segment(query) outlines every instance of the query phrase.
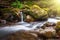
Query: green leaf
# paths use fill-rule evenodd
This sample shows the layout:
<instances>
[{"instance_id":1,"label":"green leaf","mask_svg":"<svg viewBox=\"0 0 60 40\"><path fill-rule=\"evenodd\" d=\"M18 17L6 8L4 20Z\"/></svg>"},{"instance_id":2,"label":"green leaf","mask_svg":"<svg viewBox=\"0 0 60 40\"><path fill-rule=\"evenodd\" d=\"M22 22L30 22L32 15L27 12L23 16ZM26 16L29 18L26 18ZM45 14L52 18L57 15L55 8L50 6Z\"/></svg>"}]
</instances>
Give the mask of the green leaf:
<instances>
[{"instance_id":1,"label":"green leaf","mask_svg":"<svg viewBox=\"0 0 60 40\"><path fill-rule=\"evenodd\" d=\"M23 6L23 4L19 1L16 0L16 1L11 4L12 7L21 9Z\"/></svg>"}]
</instances>

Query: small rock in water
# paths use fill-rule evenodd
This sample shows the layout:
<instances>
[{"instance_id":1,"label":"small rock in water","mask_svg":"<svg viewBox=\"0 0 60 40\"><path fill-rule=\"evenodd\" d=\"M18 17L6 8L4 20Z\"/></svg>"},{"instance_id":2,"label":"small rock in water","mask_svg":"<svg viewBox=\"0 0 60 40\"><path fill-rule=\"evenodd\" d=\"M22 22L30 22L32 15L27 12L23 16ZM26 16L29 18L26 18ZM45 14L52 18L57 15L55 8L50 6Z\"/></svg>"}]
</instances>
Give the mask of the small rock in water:
<instances>
[{"instance_id":1,"label":"small rock in water","mask_svg":"<svg viewBox=\"0 0 60 40\"><path fill-rule=\"evenodd\" d=\"M6 24L6 20L1 20L2 25L3 24Z\"/></svg>"},{"instance_id":2,"label":"small rock in water","mask_svg":"<svg viewBox=\"0 0 60 40\"><path fill-rule=\"evenodd\" d=\"M54 28L52 27L46 27L43 31L44 33L42 34L46 37L52 37L56 35L56 32Z\"/></svg>"}]
</instances>

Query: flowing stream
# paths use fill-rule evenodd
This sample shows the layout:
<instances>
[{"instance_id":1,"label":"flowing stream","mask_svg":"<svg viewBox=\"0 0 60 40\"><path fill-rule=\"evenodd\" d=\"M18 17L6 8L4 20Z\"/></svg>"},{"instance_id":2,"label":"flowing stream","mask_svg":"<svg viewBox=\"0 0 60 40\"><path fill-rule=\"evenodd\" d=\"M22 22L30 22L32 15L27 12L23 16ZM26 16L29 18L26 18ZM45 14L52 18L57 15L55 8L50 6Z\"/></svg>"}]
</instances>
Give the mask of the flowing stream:
<instances>
[{"instance_id":1,"label":"flowing stream","mask_svg":"<svg viewBox=\"0 0 60 40\"><path fill-rule=\"evenodd\" d=\"M36 24L35 23L32 23L32 24L31 23L28 23L23 21L23 13L21 12L20 14L21 14L21 22L19 22L18 24L15 25L12 25L12 26L5 26L5 27L0 28L0 37L4 36L5 35L21 30L33 30L36 29L39 26L40 27L43 26L46 23L46 21L43 22L36 22ZM48 22L55 22L56 24L57 20L55 18L48 18L48 20L47 20ZM19 25L18 25L19 24Z\"/></svg>"}]
</instances>

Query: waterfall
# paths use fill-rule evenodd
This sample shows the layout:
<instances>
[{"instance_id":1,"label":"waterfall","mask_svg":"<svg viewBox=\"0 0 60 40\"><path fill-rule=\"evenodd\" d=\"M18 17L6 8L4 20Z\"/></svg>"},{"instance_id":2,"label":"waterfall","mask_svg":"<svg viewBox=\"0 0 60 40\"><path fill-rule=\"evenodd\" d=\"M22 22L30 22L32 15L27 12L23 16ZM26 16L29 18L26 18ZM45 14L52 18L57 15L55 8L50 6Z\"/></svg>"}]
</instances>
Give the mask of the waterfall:
<instances>
[{"instance_id":1,"label":"waterfall","mask_svg":"<svg viewBox=\"0 0 60 40\"><path fill-rule=\"evenodd\" d=\"M23 17L24 17L22 12L20 12L21 18L21 22L16 23L16 24L26 26L30 26L30 24L26 22L24 22Z\"/></svg>"},{"instance_id":2,"label":"waterfall","mask_svg":"<svg viewBox=\"0 0 60 40\"><path fill-rule=\"evenodd\" d=\"M23 19L23 14L24 13L20 12L21 16L21 22L23 23L24 22Z\"/></svg>"}]
</instances>

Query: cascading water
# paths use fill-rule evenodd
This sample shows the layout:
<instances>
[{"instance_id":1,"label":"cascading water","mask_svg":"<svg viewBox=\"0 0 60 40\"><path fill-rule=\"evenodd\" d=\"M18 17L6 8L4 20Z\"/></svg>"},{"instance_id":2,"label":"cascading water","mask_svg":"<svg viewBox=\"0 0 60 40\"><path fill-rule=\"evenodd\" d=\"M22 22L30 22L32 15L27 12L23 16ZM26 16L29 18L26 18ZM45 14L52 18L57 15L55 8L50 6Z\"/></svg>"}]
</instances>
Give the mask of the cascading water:
<instances>
[{"instance_id":1,"label":"cascading water","mask_svg":"<svg viewBox=\"0 0 60 40\"><path fill-rule=\"evenodd\" d=\"M25 26L24 29L27 28L26 30L29 29L27 30L34 29L39 25L42 25L43 23L42 21L42 24L38 22L35 24L34 22L33 24L29 23L23 21L23 14L24 13L20 12L21 18L21 22L18 22L19 25ZM18 25L17 24L17 26L18 26Z\"/></svg>"},{"instance_id":2,"label":"cascading water","mask_svg":"<svg viewBox=\"0 0 60 40\"><path fill-rule=\"evenodd\" d=\"M20 12L21 18L21 23L24 23L23 18L23 14L24 13Z\"/></svg>"},{"instance_id":3,"label":"cascading water","mask_svg":"<svg viewBox=\"0 0 60 40\"><path fill-rule=\"evenodd\" d=\"M30 26L30 24L26 22L24 22L23 18L23 14L24 13L20 12L21 18L21 22L16 23L24 26Z\"/></svg>"}]
</instances>

